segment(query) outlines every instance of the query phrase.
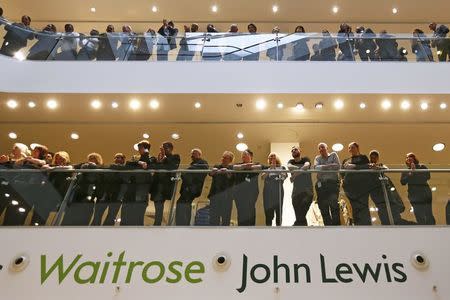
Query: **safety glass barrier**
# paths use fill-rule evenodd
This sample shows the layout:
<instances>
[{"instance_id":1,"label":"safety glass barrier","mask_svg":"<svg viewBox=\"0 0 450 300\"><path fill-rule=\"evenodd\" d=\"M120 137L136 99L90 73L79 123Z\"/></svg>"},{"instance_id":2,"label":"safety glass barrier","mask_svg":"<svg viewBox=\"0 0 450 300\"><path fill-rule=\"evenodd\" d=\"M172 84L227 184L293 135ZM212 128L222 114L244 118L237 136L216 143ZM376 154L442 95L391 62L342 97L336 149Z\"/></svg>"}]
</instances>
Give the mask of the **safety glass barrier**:
<instances>
[{"instance_id":1,"label":"safety glass barrier","mask_svg":"<svg viewBox=\"0 0 450 300\"><path fill-rule=\"evenodd\" d=\"M51 23L38 32L21 23L11 23L3 19L0 22L0 33L3 37L0 53L20 60L117 61L332 61L387 62L391 61L402 62L421 62L448 61L450 51L450 39L446 37L436 37L417 30L410 34L375 33L369 29L356 33L351 32L331 33L324 31L320 33L244 33L188 32L169 31L157 32L151 29L144 33L135 33L130 30L122 32L107 32L103 33L93 30L88 34L78 33L69 28L66 33L58 33Z\"/></svg>"},{"instance_id":2,"label":"safety glass barrier","mask_svg":"<svg viewBox=\"0 0 450 300\"><path fill-rule=\"evenodd\" d=\"M305 164L293 162L286 166L248 163L210 166L204 163L192 163L188 169L142 169L142 163L135 164L115 165L105 169L98 169L90 164L84 164L76 169L57 168L44 170L1 168L0 173L1 182L0 205L0 223L4 226L35 226L39 225L58 226L286 226L431 225L448 225L450 221L450 169L427 169L422 165L405 169L388 169L373 165L359 170L358 164L345 163L339 168L312 168Z\"/></svg>"}]
</instances>

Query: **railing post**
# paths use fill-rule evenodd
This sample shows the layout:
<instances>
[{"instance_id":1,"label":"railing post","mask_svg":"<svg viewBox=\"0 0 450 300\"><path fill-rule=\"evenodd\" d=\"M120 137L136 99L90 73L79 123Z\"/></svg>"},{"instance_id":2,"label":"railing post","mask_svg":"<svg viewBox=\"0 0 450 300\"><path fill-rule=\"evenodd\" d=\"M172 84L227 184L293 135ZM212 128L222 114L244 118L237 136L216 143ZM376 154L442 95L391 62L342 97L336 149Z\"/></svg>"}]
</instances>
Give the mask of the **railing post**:
<instances>
[{"instance_id":1,"label":"railing post","mask_svg":"<svg viewBox=\"0 0 450 300\"><path fill-rule=\"evenodd\" d=\"M58 211L54 219L51 224L51 226L60 226L62 219L64 213L67 207L72 194L74 189L77 178L77 174L75 173L70 177L71 182Z\"/></svg>"},{"instance_id":2,"label":"railing post","mask_svg":"<svg viewBox=\"0 0 450 300\"><path fill-rule=\"evenodd\" d=\"M380 172L379 175L379 179L381 183L383 191L386 207L387 212L388 216L389 223L390 225L394 225L394 220L391 208L389 195L387 189L387 183L389 179L386 176L385 177L383 172Z\"/></svg>"},{"instance_id":3,"label":"railing post","mask_svg":"<svg viewBox=\"0 0 450 300\"><path fill-rule=\"evenodd\" d=\"M177 172L175 176L176 177L171 177L171 181L173 181L175 182L172 194L171 202L171 206L169 212L169 216L168 225L170 226L175 225L174 222L175 222L175 218L174 213L175 215L175 209L176 195L177 191L178 183L181 179L181 173L179 172Z\"/></svg>"}]
</instances>

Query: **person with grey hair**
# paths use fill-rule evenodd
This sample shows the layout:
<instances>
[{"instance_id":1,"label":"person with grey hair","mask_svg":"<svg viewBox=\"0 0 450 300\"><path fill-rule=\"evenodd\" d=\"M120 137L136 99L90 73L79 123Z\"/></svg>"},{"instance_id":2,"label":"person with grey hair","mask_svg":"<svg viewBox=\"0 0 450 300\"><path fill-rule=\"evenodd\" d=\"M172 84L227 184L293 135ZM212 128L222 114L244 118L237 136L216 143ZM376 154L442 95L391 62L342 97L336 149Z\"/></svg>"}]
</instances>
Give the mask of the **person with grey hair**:
<instances>
[{"instance_id":1,"label":"person with grey hair","mask_svg":"<svg viewBox=\"0 0 450 300\"><path fill-rule=\"evenodd\" d=\"M192 211L191 209L193 200L196 198L201 196L205 179L208 173L183 173L181 177L182 177L182 183L180 191L180 196L177 202L176 207L176 226L189 226L191 222L191 215ZM187 170L207 170L209 167L207 161L202 158L202 152L200 148L195 148L191 150L191 157L192 161Z\"/></svg>"},{"instance_id":2,"label":"person with grey hair","mask_svg":"<svg viewBox=\"0 0 450 300\"><path fill-rule=\"evenodd\" d=\"M117 51L117 55L120 61L121 60L128 60L133 51L134 35L135 35L133 31L132 30L131 26L125 24L122 28L122 32L120 35L120 41L121 43Z\"/></svg>"},{"instance_id":3,"label":"person with grey hair","mask_svg":"<svg viewBox=\"0 0 450 300\"><path fill-rule=\"evenodd\" d=\"M340 214L338 201L340 184L338 173L333 172L331 173L327 172L319 173L317 175L317 181L315 187L317 195L318 205L325 225L327 226L331 225L336 226L340 225ZM321 171L340 170L340 161L336 152L329 153L327 144L323 143L319 143L318 146L319 155L316 156L314 162L314 169Z\"/></svg>"}]
</instances>

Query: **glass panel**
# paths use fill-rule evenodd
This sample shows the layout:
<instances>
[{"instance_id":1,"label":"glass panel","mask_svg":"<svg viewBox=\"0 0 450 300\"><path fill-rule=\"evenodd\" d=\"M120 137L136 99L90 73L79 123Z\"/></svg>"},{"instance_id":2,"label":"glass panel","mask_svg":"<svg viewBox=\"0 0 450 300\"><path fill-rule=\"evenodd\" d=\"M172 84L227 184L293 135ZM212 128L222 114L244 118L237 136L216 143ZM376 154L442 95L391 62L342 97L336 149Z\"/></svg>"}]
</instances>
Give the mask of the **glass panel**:
<instances>
[{"instance_id":1,"label":"glass panel","mask_svg":"<svg viewBox=\"0 0 450 300\"><path fill-rule=\"evenodd\" d=\"M450 42L448 38L428 35L417 29L411 34L388 33L384 31L377 34L369 28L357 28L355 34L350 30L332 34L325 30L321 33L281 33L275 28L273 33L262 33L254 34L244 33L190 32L191 28L185 28L185 33L174 31L155 31L150 29L144 33L135 33L125 25L122 32L113 32L113 28L108 28L108 32L100 33L93 29L89 34L73 32L68 27L66 33L57 33L55 25L49 24L40 31L36 31L20 23L11 23L4 19L0 20L1 29L4 33L1 54L19 59L40 60L76 60L123 61L127 60L138 61L351 61L416 62L447 61Z\"/></svg>"}]
</instances>

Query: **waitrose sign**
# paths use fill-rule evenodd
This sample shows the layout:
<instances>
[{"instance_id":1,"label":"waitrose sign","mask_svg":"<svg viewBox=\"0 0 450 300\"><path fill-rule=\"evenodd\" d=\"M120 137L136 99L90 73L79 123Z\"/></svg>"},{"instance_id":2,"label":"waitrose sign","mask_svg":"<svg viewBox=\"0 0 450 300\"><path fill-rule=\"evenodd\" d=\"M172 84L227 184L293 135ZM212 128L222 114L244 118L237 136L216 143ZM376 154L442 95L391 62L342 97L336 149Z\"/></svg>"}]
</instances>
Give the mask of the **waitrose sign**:
<instances>
[{"instance_id":1,"label":"waitrose sign","mask_svg":"<svg viewBox=\"0 0 450 300\"><path fill-rule=\"evenodd\" d=\"M80 285L125 284L131 284L141 281L147 284L156 284L162 282L166 282L170 284L176 284L181 282L195 285L203 282L207 274L204 262L200 260L186 261L175 260L170 262L134 260L127 258L125 250L116 255L112 252L108 252L105 258L98 260L87 260L82 253L71 257L62 254L56 259L51 259L45 254L40 255L40 277L41 285L45 285L53 278L60 284L70 281ZM290 264L283 262L282 256L274 255L268 262L251 262L251 257L243 253L240 263L240 275L235 288L239 293L244 293L254 284L276 283L289 284L310 284L316 282L323 284L380 283L387 284L391 283L402 284L407 282L408 277L404 262L392 261L384 254L380 255L379 263L359 263L350 261L329 262L324 254L318 254L317 263L311 264L301 262Z\"/></svg>"}]
</instances>

